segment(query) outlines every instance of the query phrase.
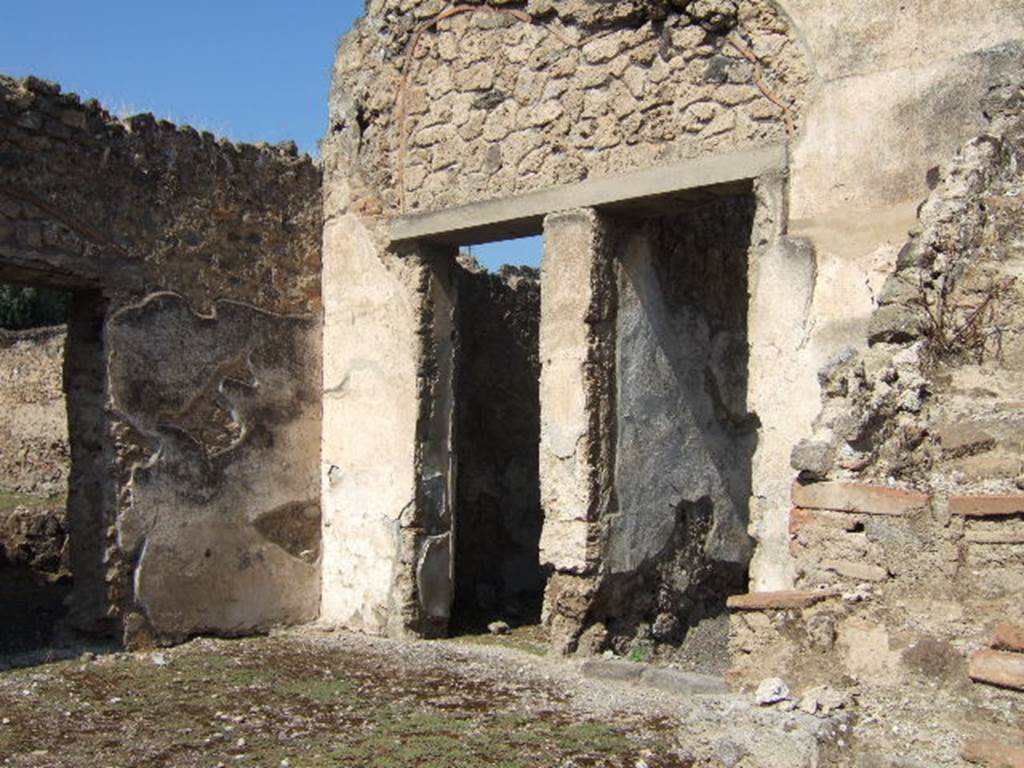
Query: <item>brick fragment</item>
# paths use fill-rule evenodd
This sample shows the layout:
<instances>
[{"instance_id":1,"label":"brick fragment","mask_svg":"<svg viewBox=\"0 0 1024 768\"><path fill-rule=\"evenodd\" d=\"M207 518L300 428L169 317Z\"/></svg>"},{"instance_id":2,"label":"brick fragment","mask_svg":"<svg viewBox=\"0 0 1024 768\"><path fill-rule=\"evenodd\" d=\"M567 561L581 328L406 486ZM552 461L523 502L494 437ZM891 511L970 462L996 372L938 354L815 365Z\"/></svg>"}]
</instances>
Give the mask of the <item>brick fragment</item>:
<instances>
[{"instance_id":1,"label":"brick fragment","mask_svg":"<svg viewBox=\"0 0 1024 768\"><path fill-rule=\"evenodd\" d=\"M993 531L967 531L965 535L965 539L968 543L988 545L1007 545L1024 544L1024 533L1009 531L1005 532Z\"/></svg>"},{"instance_id":2,"label":"brick fragment","mask_svg":"<svg viewBox=\"0 0 1024 768\"><path fill-rule=\"evenodd\" d=\"M1005 517L1024 513L1024 495L1014 495L998 496L991 495L987 496L955 496L949 499L949 511L953 514L968 517Z\"/></svg>"},{"instance_id":3,"label":"brick fragment","mask_svg":"<svg viewBox=\"0 0 1024 768\"><path fill-rule=\"evenodd\" d=\"M1024 768L1024 748L1015 747L990 740L973 740L966 743L962 749L961 756L966 761L989 768Z\"/></svg>"},{"instance_id":4,"label":"brick fragment","mask_svg":"<svg viewBox=\"0 0 1024 768\"><path fill-rule=\"evenodd\" d=\"M890 515L897 516L910 514L926 507L930 500L930 496L918 492L857 483L839 482L824 482L805 485L795 483L792 490L793 505L801 508L830 510L877 515Z\"/></svg>"},{"instance_id":5,"label":"brick fragment","mask_svg":"<svg viewBox=\"0 0 1024 768\"><path fill-rule=\"evenodd\" d=\"M1024 653L1024 626L1006 623L1002 623L995 627L991 644L993 648L1003 650Z\"/></svg>"},{"instance_id":6,"label":"brick fragment","mask_svg":"<svg viewBox=\"0 0 1024 768\"><path fill-rule=\"evenodd\" d=\"M810 607L826 599L839 596L840 592L832 590L819 590L817 591L783 591L750 593L730 596L727 600L727 605L730 609L751 611L770 610L797 609Z\"/></svg>"},{"instance_id":7,"label":"brick fragment","mask_svg":"<svg viewBox=\"0 0 1024 768\"><path fill-rule=\"evenodd\" d=\"M789 532L790 536L796 536L803 527L808 525L825 527L850 532L856 530L859 522L856 518L847 515L828 517L814 511L797 508L792 508L790 513Z\"/></svg>"},{"instance_id":8,"label":"brick fragment","mask_svg":"<svg viewBox=\"0 0 1024 768\"><path fill-rule=\"evenodd\" d=\"M971 679L978 682L1011 689L1024 690L1024 654L990 650L982 650L974 653L971 657L968 672Z\"/></svg>"}]
</instances>

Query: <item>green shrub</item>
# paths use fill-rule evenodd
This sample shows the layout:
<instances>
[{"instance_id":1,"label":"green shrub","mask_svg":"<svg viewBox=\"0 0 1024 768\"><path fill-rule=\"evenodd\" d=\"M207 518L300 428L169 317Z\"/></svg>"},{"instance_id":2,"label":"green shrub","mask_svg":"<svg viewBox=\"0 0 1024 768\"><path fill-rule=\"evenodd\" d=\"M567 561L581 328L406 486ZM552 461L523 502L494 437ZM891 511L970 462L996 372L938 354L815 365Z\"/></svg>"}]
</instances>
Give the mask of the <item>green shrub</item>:
<instances>
[{"instance_id":1,"label":"green shrub","mask_svg":"<svg viewBox=\"0 0 1024 768\"><path fill-rule=\"evenodd\" d=\"M0 289L0 328L11 330L22 330L66 323L68 293L51 289L2 285Z\"/></svg>"}]
</instances>

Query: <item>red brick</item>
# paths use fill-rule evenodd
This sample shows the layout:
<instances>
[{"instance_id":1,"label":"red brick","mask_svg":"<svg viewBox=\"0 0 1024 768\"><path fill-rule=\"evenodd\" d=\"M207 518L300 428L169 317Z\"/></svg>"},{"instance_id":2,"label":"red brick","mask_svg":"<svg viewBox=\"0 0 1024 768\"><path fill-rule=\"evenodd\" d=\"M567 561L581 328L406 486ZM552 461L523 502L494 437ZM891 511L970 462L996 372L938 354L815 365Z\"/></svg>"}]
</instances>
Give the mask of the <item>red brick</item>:
<instances>
[{"instance_id":1,"label":"red brick","mask_svg":"<svg viewBox=\"0 0 1024 768\"><path fill-rule=\"evenodd\" d=\"M830 590L819 590L817 591L791 591L763 592L734 595L727 599L727 606L731 609L753 611L807 608L826 599L838 596L839 592Z\"/></svg>"},{"instance_id":2,"label":"red brick","mask_svg":"<svg viewBox=\"0 0 1024 768\"><path fill-rule=\"evenodd\" d=\"M961 751L961 755L966 761L990 768L1024 768L1024 748L1015 747L989 740L973 740L966 743Z\"/></svg>"},{"instance_id":3,"label":"red brick","mask_svg":"<svg viewBox=\"0 0 1024 768\"><path fill-rule=\"evenodd\" d=\"M818 509L878 515L906 515L925 508L929 504L930 496L918 492L864 484L843 482L824 482L804 485L795 483L792 490L792 499L795 506L806 509Z\"/></svg>"},{"instance_id":4,"label":"red brick","mask_svg":"<svg viewBox=\"0 0 1024 768\"><path fill-rule=\"evenodd\" d=\"M1024 626L1003 623L996 626L993 633L993 639L991 644L993 648L1002 650L1020 652L1024 653Z\"/></svg>"},{"instance_id":5,"label":"red brick","mask_svg":"<svg viewBox=\"0 0 1024 768\"><path fill-rule=\"evenodd\" d=\"M855 530L858 524L857 519L844 514L842 520L839 516L833 517L827 517L813 511L799 508L793 508L790 513L789 532L790 536L796 536L804 526L810 525L836 529L848 532Z\"/></svg>"},{"instance_id":6,"label":"red brick","mask_svg":"<svg viewBox=\"0 0 1024 768\"><path fill-rule=\"evenodd\" d=\"M1006 496L959 496L951 497L949 501L949 511L953 514L968 517L1004 517L1024 513L1024 495L1010 495Z\"/></svg>"},{"instance_id":7,"label":"red brick","mask_svg":"<svg viewBox=\"0 0 1024 768\"><path fill-rule=\"evenodd\" d=\"M990 650L983 650L975 652L971 657L968 672L972 680L1001 687L1019 690L1024 690L1024 654L1012 653Z\"/></svg>"},{"instance_id":8,"label":"red brick","mask_svg":"<svg viewBox=\"0 0 1024 768\"><path fill-rule=\"evenodd\" d=\"M803 526L813 522L815 517L813 513L799 508L792 508L789 517L789 534L792 538L797 535L799 531Z\"/></svg>"}]
</instances>

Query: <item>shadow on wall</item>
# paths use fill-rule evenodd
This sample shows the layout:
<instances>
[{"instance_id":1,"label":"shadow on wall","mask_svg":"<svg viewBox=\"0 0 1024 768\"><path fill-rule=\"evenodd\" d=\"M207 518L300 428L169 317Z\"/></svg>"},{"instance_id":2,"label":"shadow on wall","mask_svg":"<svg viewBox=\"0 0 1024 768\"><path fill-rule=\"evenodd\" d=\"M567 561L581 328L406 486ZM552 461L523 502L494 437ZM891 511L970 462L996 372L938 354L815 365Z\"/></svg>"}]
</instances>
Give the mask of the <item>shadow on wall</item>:
<instances>
[{"instance_id":1,"label":"shadow on wall","mask_svg":"<svg viewBox=\"0 0 1024 768\"><path fill-rule=\"evenodd\" d=\"M755 213L755 199L747 194L711 202L684 214L627 225L621 245L617 326L617 424L615 478L618 512L609 524L606 558L608 573L597 606L606 619L611 641L621 653L624 639L681 647L684 656L691 652L708 664L727 641L726 596L745 591L752 543L747 533L753 457L760 421L748 411L747 266ZM692 631L710 620L715 626Z\"/></svg>"}]
</instances>

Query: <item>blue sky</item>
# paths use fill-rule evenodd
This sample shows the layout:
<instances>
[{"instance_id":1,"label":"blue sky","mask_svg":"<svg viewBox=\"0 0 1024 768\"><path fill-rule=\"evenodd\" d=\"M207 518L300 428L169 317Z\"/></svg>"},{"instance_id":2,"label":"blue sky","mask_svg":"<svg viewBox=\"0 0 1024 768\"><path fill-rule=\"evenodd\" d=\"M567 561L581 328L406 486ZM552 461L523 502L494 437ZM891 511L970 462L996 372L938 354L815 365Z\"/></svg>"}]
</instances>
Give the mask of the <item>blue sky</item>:
<instances>
[{"instance_id":1,"label":"blue sky","mask_svg":"<svg viewBox=\"0 0 1024 768\"><path fill-rule=\"evenodd\" d=\"M150 112L243 142L295 140L302 150L316 155L317 143L326 130L330 72L337 40L363 11L363 0L302 0L294 4L225 0L160 2L116 0L11 0L5 2L0 30L0 73L19 77L32 74L61 83L65 90L98 100L115 113ZM491 269L504 262L539 264L539 238L523 243L512 243L473 248L478 259Z\"/></svg>"}]
</instances>

